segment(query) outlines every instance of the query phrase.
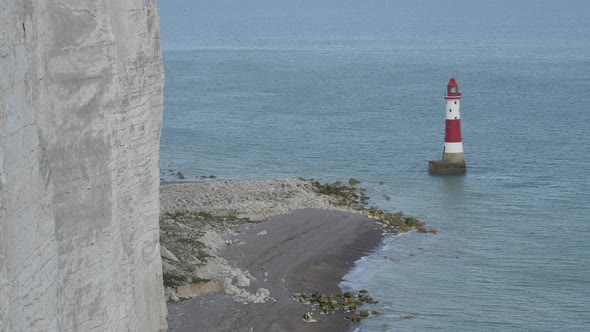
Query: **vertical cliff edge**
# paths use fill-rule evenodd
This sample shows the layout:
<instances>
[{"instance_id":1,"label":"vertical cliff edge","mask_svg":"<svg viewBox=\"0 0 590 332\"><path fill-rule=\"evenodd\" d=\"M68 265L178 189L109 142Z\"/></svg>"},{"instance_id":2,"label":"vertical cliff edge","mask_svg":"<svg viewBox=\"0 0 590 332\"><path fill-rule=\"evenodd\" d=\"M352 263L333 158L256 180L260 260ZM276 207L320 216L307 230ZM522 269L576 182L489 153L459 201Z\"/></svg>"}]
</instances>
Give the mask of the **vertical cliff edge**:
<instances>
[{"instance_id":1,"label":"vertical cliff edge","mask_svg":"<svg viewBox=\"0 0 590 332\"><path fill-rule=\"evenodd\" d=\"M155 0L8 0L0 2L0 331L154 331L166 329L166 310L163 293L158 224L159 206L159 144L163 104L163 70L159 36L159 21Z\"/></svg>"}]
</instances>

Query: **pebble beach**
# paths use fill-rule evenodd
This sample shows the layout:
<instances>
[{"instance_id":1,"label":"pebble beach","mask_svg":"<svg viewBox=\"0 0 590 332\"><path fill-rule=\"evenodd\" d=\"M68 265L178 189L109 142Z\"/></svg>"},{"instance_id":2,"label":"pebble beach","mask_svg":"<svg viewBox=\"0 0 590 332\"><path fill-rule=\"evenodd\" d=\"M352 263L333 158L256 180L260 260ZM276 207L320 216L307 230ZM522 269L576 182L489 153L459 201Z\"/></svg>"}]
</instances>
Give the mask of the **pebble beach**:
<instances>
[{"instance_id":1,"label":"pebble beach","mask_svg":"<svg viewBox=\"0 0 590 332\"><path fill-rule=\"evenodd\" d=\"M161 239L165 274L191 270L185 279L201 281L167 288L169 331L344 331L352 325L342 311L322 315L311 310L309 305L294 301L292 294L310 292L337 293L342 276L353 266L355 261L379 247L383 232L375 220L341 204L332 197L318 193L309 180L283 179L241 182L225 181L190 183L163 183L160 190L161 208ZM198 225L199 240L206 255L205 262L193 257L190 250L183 250L177 244L192 231L193 223L188 216L196 214L221 217L215 225L205 222ZM309 311L313 316L314 323L303 321L302 316ZM185 262L193 262L193 265L179 265ZM171 231L186 228L185 232Z\"/></svg>"}]
</instances>

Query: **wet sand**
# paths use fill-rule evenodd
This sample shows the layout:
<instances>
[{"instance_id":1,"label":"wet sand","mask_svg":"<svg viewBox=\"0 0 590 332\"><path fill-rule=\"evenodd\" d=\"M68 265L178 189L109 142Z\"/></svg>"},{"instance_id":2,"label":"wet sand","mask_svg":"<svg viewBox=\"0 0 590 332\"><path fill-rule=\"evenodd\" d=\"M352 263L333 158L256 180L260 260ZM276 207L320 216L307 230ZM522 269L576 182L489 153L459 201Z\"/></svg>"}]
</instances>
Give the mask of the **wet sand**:
<instances>
[{"instance_id":1,"label":"wet sand","mask_svg":"<svg viewBox=\"0 0 590 332\"><path fill-rule=\"evenodd\" d=\"M221 255L241 269L247 270L257 279L245 288L255 293L258 288L268 289L272 299L260 304L235 302L230 296L223 293L210 293L187 301L168 304L169 331L348 331L352 325L341 312L325 315L314 312L315 323L305 323L301 317L310 307L292 300L292 293L318 291L325 293L340 292L339 284L344 274L353 266L355 261L377 249L381 243L381 229L373 220L355 213L318 209L303 209L273 217L261 223L242 225L234 243L222 251Z\"/></svg>"}]
</instances>

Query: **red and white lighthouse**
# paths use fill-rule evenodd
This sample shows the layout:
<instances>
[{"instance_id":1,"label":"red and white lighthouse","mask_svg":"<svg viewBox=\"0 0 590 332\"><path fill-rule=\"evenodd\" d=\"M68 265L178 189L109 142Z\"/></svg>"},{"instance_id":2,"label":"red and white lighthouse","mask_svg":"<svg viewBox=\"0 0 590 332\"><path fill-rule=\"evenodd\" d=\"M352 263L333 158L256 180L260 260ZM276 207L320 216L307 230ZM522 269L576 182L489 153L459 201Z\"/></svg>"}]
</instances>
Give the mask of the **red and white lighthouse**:
<instances>
[{"instance_id":1,"label":"red and white lighthouse","mask_svg":"<svg viewBox=\"0 0 590 332\"><path fill-rule=\"evenodd\" d=\"M458 85L455 78L451 78L447 86L447 92L445 98L446 102L445 115L446 113L445 130L445 138L442 161L429 161L429 172L435 174L451 174L466 173L466 168L461 134L460 117L460 108L461 94L458 89Z\"/></svg>"}]
</instances>

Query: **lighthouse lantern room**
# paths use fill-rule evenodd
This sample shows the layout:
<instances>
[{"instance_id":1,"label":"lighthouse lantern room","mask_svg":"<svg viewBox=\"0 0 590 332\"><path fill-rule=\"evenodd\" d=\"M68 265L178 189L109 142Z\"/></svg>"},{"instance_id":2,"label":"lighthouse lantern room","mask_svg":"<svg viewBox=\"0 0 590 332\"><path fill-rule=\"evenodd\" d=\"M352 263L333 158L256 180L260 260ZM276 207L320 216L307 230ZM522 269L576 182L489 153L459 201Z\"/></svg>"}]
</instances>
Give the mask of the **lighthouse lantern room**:
<instances>
[{"instance_id":1,"label":"lighthouse lantern room","mask_svg":"<svg viewBox=\"0 0 590 332\"><path fill-rule=\"evenodd\" d=\"M445 140L443 150L442 160L429 162L429 172L432 174L458 174L465 173L466 171L461 133L460 118L460 108L461 94L459 91L458 85L454 77L450 79L447 88L447 92L445 98L446 102L445 117Z\"/></svg>"}]
</instances>

